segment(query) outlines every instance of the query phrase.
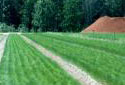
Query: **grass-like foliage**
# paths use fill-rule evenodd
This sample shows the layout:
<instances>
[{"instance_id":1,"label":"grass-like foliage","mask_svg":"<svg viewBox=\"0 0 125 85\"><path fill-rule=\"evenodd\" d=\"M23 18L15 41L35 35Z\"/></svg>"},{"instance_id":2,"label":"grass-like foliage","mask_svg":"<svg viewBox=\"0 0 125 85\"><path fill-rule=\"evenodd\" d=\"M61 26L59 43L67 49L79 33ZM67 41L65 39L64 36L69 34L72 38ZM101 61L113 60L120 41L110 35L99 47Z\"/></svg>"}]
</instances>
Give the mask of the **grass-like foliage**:
<instances>
[{"instance_id":1,"label":"grass-like foliage","mask_svg":"<svg viewBox=\"0 0 125 85\"><path fill-rule=\"evenodd\" d=\"M29 45L24 41L17 35L10 35L7 41L7 42L4 55L2 59L2 61L0 65L0 85L79 85L79 83L68 75L65 71L54 62L49 59L41 54L41 53L31 46Z\"/></svg>"},{"instance_id":2,"label":"grass-like foliage","mask_svg":"<svg viewBox=\"0 0 125 85\"><path fill-rule=\"evenodd\" d=\"M50 50L58 55L63 56L61 57L79 66L84 70L94 77L96 78L96 79L108 84L109 85L125 85L125 66L124 68L125 62L125 54L124 49L125 51L125 47L124 43L119 43L111 41L107 41L96 39L87 39L83 37L84 38L79 37L77 33L75 38L75 34L70 35L70 36L67 34L58 34L48 33L44 33L42 34L25 34L25 36L26 36ZM88 38L89 38L90 34L89 34ZM93 35L92 33L91 36Z\"/></svg>"},{"instance_id":3,"label":"grass-like foliage","mask_svg":"<svg viewBox=\"0 0 125 85\"><path fill-rule=\"evenodd\" d=\"M112 33L98 33L94 32L96 33L85 33L81 34L83 35L90 38L94 38L103 39L116 40L125 38L125 34L121 33L114 33L116 32Z\"/></svg>"}]
</instances>

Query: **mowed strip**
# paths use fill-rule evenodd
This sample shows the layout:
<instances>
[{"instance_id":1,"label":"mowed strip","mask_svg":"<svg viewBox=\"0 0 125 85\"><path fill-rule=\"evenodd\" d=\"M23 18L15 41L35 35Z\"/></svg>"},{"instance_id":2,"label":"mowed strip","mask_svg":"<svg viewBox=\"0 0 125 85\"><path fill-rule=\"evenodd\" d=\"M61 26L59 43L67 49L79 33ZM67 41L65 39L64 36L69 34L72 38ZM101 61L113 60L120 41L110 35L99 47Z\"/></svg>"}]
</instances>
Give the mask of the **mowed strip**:
<instances>
[{"instance_id":1,"label":"mowed strip","mask_svg":"<svg viewBox=\"0 0 125 85\"><path fill-rule=\"evenodd\" d=\"M2 34L0 34L0 42L2 39L1 38Z\"/></svg>"},{"instance_id":2,"label":"mowed strip","mask_svg":"<svg viewBox=\"0 0 125 85\"><path fill-rule=\"evenodd\" d=\"M3 55L6 42L7 39L9 34L2 34L4 35L0 35L0 62L1 64L1 60Z\"/></svg>"},{"instance_id":3,"label":"mowed strip","mask_svg":"<svg viewBox=\"0 0 125 85\"><path fill-rule=\"evenodd\" d=\"M94 77L96 78L96 79L108 84L109 85L125 85L125 66L124 68L125 63L124 61L125 59L123 51L125 50L120 50L124 48L124 43L123 46L120 44L106 42L98 41L94 40L94 41L85 40L77 38L67 37L66 36L62 37L58 35L59 36L55 36L54 34L49 35L47 34L33 34L35 35L29 34L31 35L25 34L28 37L48 49L65 59L79 66L84 70ZM99 43L100 42L102 43ZM120 49L117 49L118 48Z\"/></svg>"},{"instance_id":4,"label":"mowed strip","mask_svg":"<svg viewBox=\"0 0 125 85\"><path fill-rule=\"evenodd\" d=\"M60 68L57 64L44 56L38 51L34 48L26 43L17 35L10 35L7 42L4 55L2 59L2 61L0 65L0 85L66 85L79 85L79 83L68 75L64 70Z\"/></svg>"},{"instance_id":5,"label":"mowed strip","mask_svg":"<svg viewBox=\"0 0 125 85\"><path fill-rule=\"evenodd\" d=\"M55 61L65 70L73 77L79 81L82 85L84 84L87 85L102 85L102 84L93 79L93 78L84 71L80 69L80 68L75 65L74 65L71 63L62 59L60 56L57 56L53 53L49 51L43 47L31 40L24 36L21 36L22 38L30 44L37 48L39 51L48 57Z\"/></svg>"}]
</instances>

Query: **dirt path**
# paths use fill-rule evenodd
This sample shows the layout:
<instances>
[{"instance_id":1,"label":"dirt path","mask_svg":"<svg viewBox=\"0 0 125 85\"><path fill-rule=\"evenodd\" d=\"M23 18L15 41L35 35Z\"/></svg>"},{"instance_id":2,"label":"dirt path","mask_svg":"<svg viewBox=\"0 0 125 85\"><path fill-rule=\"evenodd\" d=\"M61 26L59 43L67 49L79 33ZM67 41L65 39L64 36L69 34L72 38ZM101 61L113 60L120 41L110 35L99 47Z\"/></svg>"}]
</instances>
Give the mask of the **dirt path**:
<instances>
[{"instance_id":1,"label":"dirt path","mask_svg":"<svg viewBox=\"0 0 125 85\"><path fill-rule=\"evenodd\" d=\"M92 78L92 77L85 72L83 71L78 67L64 60L59 56L57 56L53 53L49 51L40 45L31 40L26 37L22 35L20 35L26 42L33 46L43 54L48 57L52 59L53 60L59 64L57 65L59 65L67 72L73 77L81 83L81 85L103 85Z\"/></svg>"},{"instance_id":2,"label":"dirt path","mask_svg":"<svg viewBox=\"0 0 125 85\"><path fill-rule=\"evenodd\" d=\"M1 34L0 41L0 63L2 58L3 55L6 42L7 39L9 34L7 33L2 35Z\"/></svg>"}]
</instances>

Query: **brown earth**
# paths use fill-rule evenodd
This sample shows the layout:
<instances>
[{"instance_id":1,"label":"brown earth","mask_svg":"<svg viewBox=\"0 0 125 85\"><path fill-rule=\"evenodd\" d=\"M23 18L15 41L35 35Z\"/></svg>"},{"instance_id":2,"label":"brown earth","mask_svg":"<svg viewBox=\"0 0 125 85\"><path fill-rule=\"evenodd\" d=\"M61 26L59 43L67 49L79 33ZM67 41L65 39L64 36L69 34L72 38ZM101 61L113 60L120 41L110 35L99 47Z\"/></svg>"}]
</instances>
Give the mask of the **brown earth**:
<instances>
[{"instance_id":1,"label":"brown earth","mask_svg":"<svg viewBox=\"0 0 125 85\"><path fill-rule=\"evenodd\" d=\"M82 31L85 32L125 32L125 17L111 17L106 16L99 18L97 21L90 26L84 30Z\"/></svg>"}]
</instances>

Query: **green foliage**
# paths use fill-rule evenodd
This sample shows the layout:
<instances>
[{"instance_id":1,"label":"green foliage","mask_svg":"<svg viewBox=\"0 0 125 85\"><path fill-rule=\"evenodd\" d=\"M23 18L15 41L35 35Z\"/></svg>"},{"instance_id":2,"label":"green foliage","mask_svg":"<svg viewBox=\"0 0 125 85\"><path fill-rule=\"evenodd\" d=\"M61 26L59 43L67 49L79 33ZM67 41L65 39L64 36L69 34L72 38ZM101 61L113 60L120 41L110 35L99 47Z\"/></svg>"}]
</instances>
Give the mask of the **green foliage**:
<instances>
[{"instance_id":1,"label":"green foliage","mask_svg":"<svg viewBox=\"0 0 125 85\"><path fill-rule=\"evenodd\" d=\"M21 9L19 8L21 8L21 4L20 0L1 0L0 3L0 11L1 9L0 16L0 21L9 25L14 25L16 27L19 25L20 21L20 17L19 13Z\"/></svg>"},{"instance_id":2,"label":"green foliage","mask_svg":"<svg viewBox=\"0 0 125 85\"><path fill-rule=\"evenodd\" d=\"M122 4L123 4L122 0L105 0L105 5L104 5L106 8L106 12L107 10L106 14L110 16L124 16L124 14L122 8Z\"/></svg>"},{"instance_id":3,"label":"green foliage","mask_svg":"<svg viewBox=\"0 0 125 85\"><path fill-rule=\"evenodd\" d=\"M33 18L32 14L34 10L34 5L37 0L27 0L24 2L24 6L22 10L22 20L21 24L23 24L26 28L26 29L25 32L26 30L30 32L30 31L32 28L32 22ZM28 28L28 29L27 30L27 28Z\"/></svg>"},{"instance_id":4,"label":"green foliage","mask_svg":"<svg viewBox=\"0 0 125 85\"><path fill-rule=\"evenodd\" d=\"M7 41L7 42L4 55L0 64L0 84L3 85L65 85L63 84L70 85L79 85L79 83L72 78L62 69L54 62L50 60L50 59L43 55L38 51L36 49L29 45L24 41L17 35L10 35Z\"/></svg>"},{"instance_id":5,"label":"green foliage","mask_svg":"<svg viewBox=\"0 0 125 85\"><path fill-rule=\"evenodd\" d=\"M38 29L39 27L40 31L54 31L55 24L54 20L55 8L54 3L50 0L40 0L36 3L35 8L35 10L33 16L33 21L32 22L34 26L34 30L38 31L37 30L37 27Z\"/></svg>"},{"instance_id":6,"label":"green foliage","mask_svg":"<svg viewBox=\"0 0 125 85\"><path fill-rule=\"evenodd\" d=\"M54 23L55 21L55 29L56 27L55 31L59 31L60 32L61 31L62 33L63 29L63 28L61 24L64 18L62 17L64 17L63 13L63 9L64 3L63 5L64 0L51 0L54 2L55 8L54 13L55 11L54 21L55 19Z\"/></svg>"},{"instance_id":7,"label":"green foliage","mask_svg":"<svg viewBox=\"0 0 125 85\"><path fill-rule=\"evenodd\" d=\"M119 16L120 17L125 16L124 10L125 6L124 5L125 1L123 0L85 0L84 7L85 18L84 19L84 25L87 26L91 24L99 18L99 17L104 16L118 17Z\"/></svg>"},{"instance_id":8,"label":"green foliage","mask_svg":"<svg viewBox=\"0 0 125 85\"><path fill-rule=\"evenodd\" d=\"M125 83L124 78L125 80L125 74L124 76L125 70L125 66L124 68L125 61L124 63L125 56L124 58L125 54L124 49L125 49L125 45L122 43L115 42L111 40L109 41L99 40L89 38L85 38L84 36L76 34L70 34L70 37L69 34L65 34L55 33L56 34L50 33L41 33L39 34L35 34L36 37L34 37L34 34L30 35L26 34L25 35L36 42L40 44L49 50L50 50L65 59L79 66L84 70L87 71L87 72L98 80L102 82L107 85L124 85ZM125 39L125 34L124 37ZM93 35L92 33L91 35ZM123 42L122 40L121 42ZM107 36L108 38L108 35Z\"/></svg>"},{"instance_id":9,"label":"green foliage","mask_svg":"<svg viewBox=\"0 0 125 85\"><path fill-rule=\"evenodd\" d=\"M81 30L83 26L82 23L83 25L82 21L83 23L83 15L84 17L83 8L83 0L65 0L64 5L63 14L64 12L64 19L62 23L63 29L63 31L68 31L73 32L71 31L76 32L81 31Z\"/></svg>"},{"instance_id":10,"label":"green foliage","mask_svg":"<svg viewBox=\"0 0 125 85\"><path fill-rule=\"evenodd\" d=\"M16 29L17 30L20 25L20 24L25 26L25 30L23 31L30 32L31 30L36 32L39 31L41 32L44 31L65 32L78 32L82 30L84 26L84 28L90 25L91 24L100 17L103 16L121 17L125 16L125 0L0 0L0 22L5 23L8 25L13 25Z\"/></svg>"},{"instance_id":11,"label":"green foliage","mask_svg":"<svg viewBox=\"0 0 125 85\"><path fill-rule=\"evenodd\" d=\"M8 25L4 23L0 23L0 32L14 32L15 30L16 29L12 26L8 26Z\"/></svg>"},{"instance_id":12,"label":"green foliage","mask_svg":"<svg viewBox=\"0 0 125 85\"><path fill-rule=\"evenodd\" d=\"M28 31L28 27L27 29L26 26L23 24L20 24L18 28L19 32L27 32Z\"/></svg>"}]
</instances>

